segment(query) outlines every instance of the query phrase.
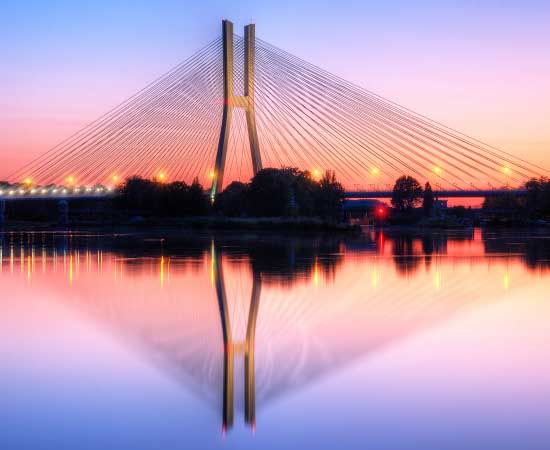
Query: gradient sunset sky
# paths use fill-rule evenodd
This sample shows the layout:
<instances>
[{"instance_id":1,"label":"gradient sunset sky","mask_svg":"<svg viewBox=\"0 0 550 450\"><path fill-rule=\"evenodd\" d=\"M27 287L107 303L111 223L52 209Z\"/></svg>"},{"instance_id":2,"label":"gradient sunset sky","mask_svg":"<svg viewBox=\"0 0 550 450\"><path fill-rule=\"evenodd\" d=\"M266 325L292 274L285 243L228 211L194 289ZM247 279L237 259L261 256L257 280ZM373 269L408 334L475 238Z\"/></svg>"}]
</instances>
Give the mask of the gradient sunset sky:
<instances>
[{"instance_id":1,"label":"gradient sunset sky","mask_svg":"<svg viewBox=\"0 0 550 450\"><path fill-rule=\"evenodd\" d=\"M0 29L0 180L120 102L218 36L222 17L232 20L239 34L246 23L255 21L259 37L325 69L412 109L548 169L550 162L550 1L421 1L365 2L354 0L325 1L199 0L117 1L97 0L93 2L20 0L3 4Z\"/></svg>"}]
</instances>

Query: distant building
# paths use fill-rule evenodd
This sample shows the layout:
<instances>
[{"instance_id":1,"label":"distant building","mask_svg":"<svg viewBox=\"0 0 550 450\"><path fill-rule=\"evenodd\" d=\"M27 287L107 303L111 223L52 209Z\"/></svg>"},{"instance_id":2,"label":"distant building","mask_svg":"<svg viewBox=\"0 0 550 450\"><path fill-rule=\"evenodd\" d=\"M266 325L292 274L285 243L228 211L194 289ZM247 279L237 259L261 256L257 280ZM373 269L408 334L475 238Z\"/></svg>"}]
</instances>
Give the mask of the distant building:
<instances>
[{"instance_id":1,"label":"distant building","mask_svg":"<svg viewBox=\"0 0 550 450\"><path fill-rule=\"evenodd\" d=\"M343 204L343 209L345 216L348 220L367 223L386 218L388 214L388 206L384 203L378 200L372 199L351 199L349 200L345 200Z\"/></svg>"},{"instance_id":2,"label":"distant building","mask_svg":"<svg viewBox=\"0 0 550 450\"><path fill-rule=\"evenodd\" d=\"M448 200L442 200L436 199L438 200L434 200L434 209L437 210L442 210L447 209L448 205Z\"/></svg>"}]
</instances>

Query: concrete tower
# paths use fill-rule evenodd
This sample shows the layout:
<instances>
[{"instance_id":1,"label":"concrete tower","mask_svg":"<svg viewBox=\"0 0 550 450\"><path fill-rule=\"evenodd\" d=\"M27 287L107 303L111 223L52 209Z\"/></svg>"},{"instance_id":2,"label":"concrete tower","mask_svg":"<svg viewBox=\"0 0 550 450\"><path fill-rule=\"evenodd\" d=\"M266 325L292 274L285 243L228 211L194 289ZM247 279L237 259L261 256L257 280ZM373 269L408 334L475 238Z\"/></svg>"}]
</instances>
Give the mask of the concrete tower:
<instances>
[{"instance_id":1,"label":"concrete tower","mask_svg":"<svg viewBox=\"0 0 550 450\"><path fill-rule=\"evenodd\" d=\"M226 157L230 131L232 112L233 108L241 108L245 110L253 171L254 175L262 169L262 165L255 119L254 92L255 48L255 24L246 25L244 30L245 48L244 72L245 76L244 85L245 92L243 96L235 96L233 91L234 85L233 81L234 69L233 23L224 19L222 23L223 47L224 104L221 128L217 152L211 192L211 199L215 199L216 194L222 189Z\"/></svg>"}]
</instances>

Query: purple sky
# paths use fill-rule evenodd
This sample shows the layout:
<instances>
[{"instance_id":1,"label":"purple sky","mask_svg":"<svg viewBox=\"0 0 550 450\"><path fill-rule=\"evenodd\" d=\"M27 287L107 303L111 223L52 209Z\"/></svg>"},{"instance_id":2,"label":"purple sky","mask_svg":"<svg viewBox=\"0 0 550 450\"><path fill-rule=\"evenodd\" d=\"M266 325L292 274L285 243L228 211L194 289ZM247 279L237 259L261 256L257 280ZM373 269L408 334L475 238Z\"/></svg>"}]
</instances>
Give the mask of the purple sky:
<instances>
[{"instance_id":1,"label":"purple sky","mask_svg":"<svg viewBox=\"0 0 550 450\"><path fill-rule=\"evenodd\" d=\"M343 0L337 2L309 1L174 1L117 1L97 0L89 3L52 0L47 2L21 0L4 5L0 21L0 162L0 179L28 160L38 155L118 103L219 35L221 18L234 20L237 32L248 22L255 21L259 37L345 78L421 113L547 168L550 163L550 3L541 1L484 1L482 6L473 1L447 2L387 2L383 4Z\"/></svg>"}]
</instances>

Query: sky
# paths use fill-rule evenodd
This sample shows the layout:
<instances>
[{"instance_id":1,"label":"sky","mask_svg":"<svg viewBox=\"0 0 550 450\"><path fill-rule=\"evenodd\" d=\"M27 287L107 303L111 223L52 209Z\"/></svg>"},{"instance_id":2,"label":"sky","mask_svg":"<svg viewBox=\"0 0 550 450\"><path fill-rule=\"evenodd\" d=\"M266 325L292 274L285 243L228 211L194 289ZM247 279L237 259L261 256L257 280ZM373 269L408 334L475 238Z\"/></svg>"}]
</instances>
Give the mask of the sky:
<instances>
[{"instance_id":1,"label":"sky","mask_svg":"<svg viewBox=\"0 0 550 450\"><path fill-rule=\"evenodd\" d=\"M236 33L248 22L255 22L258 37L359 85L531 162L550 169L550 1L404 1L373 2L352 0L326 1L200 0L115 1L97 0L92 2L51 0L47 2L21 0L3 4L0 22L0 180L131 95L219 35L221 18L234 21Z\"/></svg>"}]
</instances>

